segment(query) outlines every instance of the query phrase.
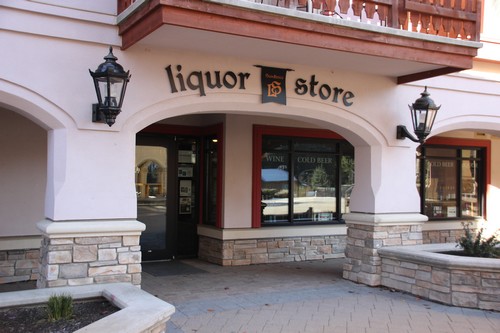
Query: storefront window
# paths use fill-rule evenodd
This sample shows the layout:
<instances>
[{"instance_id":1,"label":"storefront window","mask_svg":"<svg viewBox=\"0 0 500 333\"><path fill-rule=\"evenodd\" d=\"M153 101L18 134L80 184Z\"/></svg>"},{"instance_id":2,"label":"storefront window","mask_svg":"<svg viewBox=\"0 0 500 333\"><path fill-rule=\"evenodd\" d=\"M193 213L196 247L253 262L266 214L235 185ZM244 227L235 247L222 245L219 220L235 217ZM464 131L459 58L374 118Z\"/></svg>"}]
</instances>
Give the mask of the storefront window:
<instances>
[{"instance_id":1,"label":"storefront window","mask_svg":"<svg viewBox=\"0 0 500 333\"><path fill-rule=\"evenodd\" d=\"M287 138L271 136L264 136L262 140L261 185L261 225L276 225L336 223L342 222L341 218L342 214L348 212L350 192L353 186L354 178L353 147L342 140L313 138Z\"/></svg>"},{"instance_id":2,"label":"storefront window","mask_svg":"<svg viewBox=\"0 0 500 333\"><path fill-rule=\"evenodd\" d=\"M483 159L483 148L434 147L424 146L417 150L417 186L421 195L423 213L431 219L442 219L473 218L482 216L482 181L484 176Z\"/></svg>"}]
</instances>

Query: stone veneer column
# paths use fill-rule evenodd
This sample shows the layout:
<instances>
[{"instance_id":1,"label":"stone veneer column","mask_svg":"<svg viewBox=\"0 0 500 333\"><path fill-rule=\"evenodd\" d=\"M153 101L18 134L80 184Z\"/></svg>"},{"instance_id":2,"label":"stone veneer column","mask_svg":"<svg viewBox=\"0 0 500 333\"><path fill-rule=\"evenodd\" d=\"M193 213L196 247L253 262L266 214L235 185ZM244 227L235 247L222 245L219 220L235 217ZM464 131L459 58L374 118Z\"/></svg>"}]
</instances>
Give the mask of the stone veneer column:
<instances>
[{"instance_id":1,"label":"stone veneer column","mask_svg":"<svg viewBox=\"0 0 500 333\"><path fill-rule=\"evenodd\" d=\"M426 216L419 214L373 214L351 213L343 215L347 226L346 264L345 262L342 276L346 279L371 286L378 286L381 282L381 259L378 254L378 249L389 246L416 245L423 244L422 229L422 224L428 220Z\"/></svg>"},{"instance_id":2,"label":"stone veneer column","mask_svg":"<svg viewBox=\"0 0 500 333\"><path fill-rule=\"evenodd\" d=\"M101 221L87 221L55 222L46 220L38 223L38 227L42 232L42 241L40 255L40 269L37 287L41 288L71 285L82 285L98 283L127 282L141 286L141 254L139 240L141 233L146 228L143 223L133 220Z\"/></svg>"}]
</instances>

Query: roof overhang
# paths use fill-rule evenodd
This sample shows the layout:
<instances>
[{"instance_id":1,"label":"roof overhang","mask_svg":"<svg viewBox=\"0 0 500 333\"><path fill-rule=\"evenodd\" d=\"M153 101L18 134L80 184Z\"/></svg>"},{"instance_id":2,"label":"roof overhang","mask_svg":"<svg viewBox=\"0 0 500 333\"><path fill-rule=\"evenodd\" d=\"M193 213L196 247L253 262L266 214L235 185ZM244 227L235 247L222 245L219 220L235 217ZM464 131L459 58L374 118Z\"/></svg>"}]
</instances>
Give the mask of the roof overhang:
<instances>
[{"instance_id":1,"label":"roof overhang","mask_svg":"<svg viewBox=\"0 0 500 333\"><path fill-rule=\"evenodd\" d=\"M224 0L190 1L166 0L140 0L117 17L124 50L136 44L146 47L185 50L233 57L257 59L264 62L311 65L392 77L400 84L472 68L473 59L482 43L424 34L318 15L272 6L259 6L253 2Z\"/></svg>"}]
</instances>

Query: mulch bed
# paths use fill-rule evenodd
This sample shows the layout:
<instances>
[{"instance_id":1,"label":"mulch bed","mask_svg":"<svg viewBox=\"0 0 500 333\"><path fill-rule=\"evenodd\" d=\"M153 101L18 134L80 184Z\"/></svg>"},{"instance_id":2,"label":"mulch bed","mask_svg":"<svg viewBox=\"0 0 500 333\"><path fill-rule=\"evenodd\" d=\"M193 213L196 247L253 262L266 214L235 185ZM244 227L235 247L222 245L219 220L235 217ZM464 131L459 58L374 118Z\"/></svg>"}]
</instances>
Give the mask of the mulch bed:
<instances>
[{"instance_id":1,"label":"mulch bed","mask_svg":"<svg viewBox=\"0 0 500 333\"><path fill-rule=\"evenodd\" d=\"M75 301L73 304L73 315L71 319L52 322L48 321L46 305L39 305L12 307L0 309L0 333L71 333L120 310L105 299L93 299L84 301Z\"/></svg>"}]
</instances>

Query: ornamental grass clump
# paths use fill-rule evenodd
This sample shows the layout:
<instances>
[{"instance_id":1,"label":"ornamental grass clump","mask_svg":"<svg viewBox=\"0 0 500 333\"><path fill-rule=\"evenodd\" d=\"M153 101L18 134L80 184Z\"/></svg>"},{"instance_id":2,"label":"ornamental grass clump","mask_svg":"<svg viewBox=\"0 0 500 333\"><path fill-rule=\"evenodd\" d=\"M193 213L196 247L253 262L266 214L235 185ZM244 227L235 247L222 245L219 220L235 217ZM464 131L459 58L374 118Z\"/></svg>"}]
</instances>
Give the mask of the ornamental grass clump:
<instances>
[{"instance_id":1,"label":"ornamental grass clump","mask_svg":"<svg viewBox=\"0 0 500 333\"><path fill-rule=\"evenodd\" d=\"M478 257L495 258L500 258L500 248L496 246L500 244L500 240L496 236L495 234L487 238L483 237L484 228L481 228L476 232L470 229L471 222L464 225L464 236L459 238L457 246L461 247L463 251L466 256Z\"/></svg>"},{"instance_id":2,"label":"ornamental grass clump","mask_svg":"<svg viewBox=\"0 0 500 333\"><path fill-rule=\"evenodd\" d=\"M73 300L71 296L64 294L59 295L53 295L49 298L47 306L47 312L49 321L57 321L63 319L70 319L73 314Z\"/></svg>"}]
</instances>

